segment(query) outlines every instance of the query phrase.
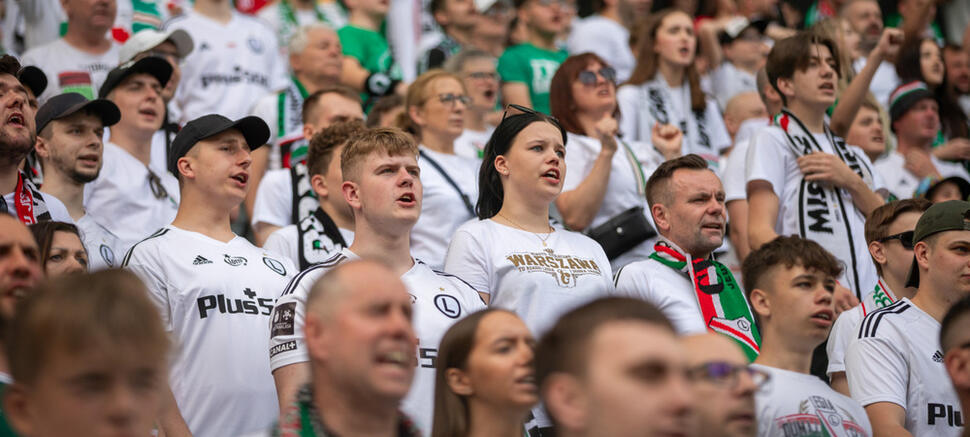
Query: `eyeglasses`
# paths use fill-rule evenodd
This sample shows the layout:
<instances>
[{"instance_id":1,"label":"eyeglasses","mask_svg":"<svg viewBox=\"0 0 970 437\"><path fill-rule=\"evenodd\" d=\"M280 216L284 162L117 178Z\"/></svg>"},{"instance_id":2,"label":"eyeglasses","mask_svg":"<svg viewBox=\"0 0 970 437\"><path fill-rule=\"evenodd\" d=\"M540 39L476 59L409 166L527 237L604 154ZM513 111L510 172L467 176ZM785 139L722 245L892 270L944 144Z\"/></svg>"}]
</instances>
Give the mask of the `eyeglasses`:
<instances>
[{"instance_id":1,"label":"eyeglasses","mask_svg":"<svg viewBox=\"0 0 970 437\"><path fill-rule=\"evenodd\" d=\"M914 246L913 238L914 234L914 231L906 231L878 239L879 242L884 243L893 240L899 240L904 249L913 250Z\"/></svg>"},{"instance_id":2,"label":"eyeglasses","mask_svg":"<svg viewBox=\"0 0 970 437\"><path fill-rule=\"evenodd\" d=\"M472 72L467 74L468 78L479 80L498 80L498 75L494 72Z\"/></svg>"},{"instance_id":3,"label":"eyeglasses","mask_svg":"<svg viewBox=\"0 0 970 437\"><path fill-rule=\"evenodd\" d=\"M728 389L733 389L737 387L740 380L740 374L745 373L749 376L756 387L760 387L770 380L770 374L764 371L744 365L738 365L720 361L714 361L701 364L688 370L688 376L691 380L696 381L703 380Z\"/></svg>"},{"instance_id":4,"label":"eyeglasses","mask_svg":"<svg viewBox=\"0 0 970 437\"><path fill-rule=\"evenodd\" d=\"M150 188L155 198L161 200L169 197L169 194L165 188L162 184L160 177L150 169L148 169L148 177Z\"/></svg>"},{"instance_id":5,"label":"eyeglasses","mask_svg":"<svg viewBox=\"0 0 970 437\"><path fill-rule=\"evenodd\" d=\"M459 95L451 93L445 94L439 94L438 98L440 102L446 105L450 105L453 107L459 102L466 106L468 106L471 102L471 98L465 95Z\"/></svg>"},{"instance_id":6,"label":"eyeglasses","mask_svg":"<svg viewBox=\"0 0 970 437\"><path fill-rule=\"evenodd\" d=\"M615 84L616 78L616 70L611 67L603 67L597 71L587 70L579 72L578 79L583 85L590 86L596 85L598 80L597 75L601 77L607 82Z\"/></svg>"},{"instance_id":7,"label":"eyeglasses","mask_svg":"<svg viewBox=\"0 0 970 437\"><path fill-rule=\"evenodd\" d=\"M538 5L545 6L551 6L556 5L564 9L570 9L575 8L574 2L570 0L535 0Z\"/></svg>"}]
</instances>

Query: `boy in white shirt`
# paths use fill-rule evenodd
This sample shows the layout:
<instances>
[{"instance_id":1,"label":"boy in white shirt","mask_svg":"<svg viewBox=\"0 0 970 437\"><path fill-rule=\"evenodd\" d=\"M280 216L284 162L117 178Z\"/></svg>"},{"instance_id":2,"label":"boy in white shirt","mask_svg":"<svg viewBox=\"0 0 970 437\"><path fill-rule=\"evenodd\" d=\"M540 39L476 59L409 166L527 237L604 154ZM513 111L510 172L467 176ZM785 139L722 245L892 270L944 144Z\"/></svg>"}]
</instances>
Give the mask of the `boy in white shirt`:
<instances>
[{"instance_id":1,"label":"boy in white shirt","mask_svg":"<svg viewBox=\"0 0 970 437\"><path fill-rule=\"evenodd\" d=\"M919 218L912 237L914 256L905 286L917 287L916 297L899 299L896 303L868 314L857 329L857 337L850 342L845 357L846 372L852 397L863 404L877 434L882 435L955 437L962 435L964 422L958 398L947 376L939 341L940 323L950 304L970 294L970 276L967 271L970 264L970 202L956 200L934 204Z\"/></svg>"},{"instance_id":2,"label":"boy in white shirt","mask_svg":"<svg viewBox=\"0 0 970 437\"><path fill-rule=\"evenodd\" d=\"M839 281L856 296L842 303L842 296L836 295L838 309L848 309L877 282L876 269L869 257L863 236L864 218L885 199L874 191L883 187L868 159L860 149L847 146L844 141L833 134L825 121L825 112L836 100L839 58L835 42L803 32L777 42L769 55L766 68L770 83L781 95L785 108L775 118L775 125L762 130L753 139L747 153L746 178L749 207L748 236L753 250L781 235L796 234L819 243L847 266Z\"/></svg>"},{"instance_id":3,"label":"boy in white shirt","mask_svg":"<svg viewBox=\"0 0 970 437\"><path fill-rule=\"evenodd\" d=\"M415 378L409 393L402 403L402 410L414 419L419 428L426 431L431 429L435 371L434 359L441 336L458 319L485 307L477 292L458 277L432 271L427 265L414 259L410 253L410 231L418 219L421 208L422 188L417 160L417 146L410 136L395 128L380 128L366 131L349 142L341 152L342 194L354 213L355 231L353 243L326 261L317 264L299 273L281 294L274 309L269 355L281 406L290 405L299 388L310 378L310 360L303 331L306 311L306 298L314 283L326 272L346 261L361 258L377 259L388 265L394 273L400 275L412 297L414 330L419 340Z\"/></svg>"},{"instance_id":4,"label":"boy in white shirt","mask_svg":"<svg viewBox=\"0 0 970 437\"><path fill-rule=\"evenodd\" d=\"M265 144L269 136L268 126L256 116L233 121L214 113L186 124L175 138L168 169L178 175L182 200L175 221L134 246L125 257L124 266L137 274L144 280L168 330L180 346L171 366L171 388L181 412L194 436L241 435L265 429L279 416L267 358L263 355L264 339L269 337L270 314L276 297L296 269L288 260L266 252L233 233L230 227L230 211L241 203L246 193L251 149Z\"/></svg>"},{"instance_id":5,"label":"boy in white shirt","mask_svg":"<svg viewBox=\"0 0 970 437\"><path fill-rule=\"evenodd\" d=\"M822 381L809 373L814 349L826 339L835 316L833 302L836 280L841 270L838 260L813 241L796 236L778 237L754 251L745 259L742 269L745 288L763 334L761 353L751 366L770 375L770 381L755 396L759 437L788 435L789 429L819 429L819 435L842 436L873 436L872 428L862 406L852 399L833 390Z\"/></svg>"}]
</instances>

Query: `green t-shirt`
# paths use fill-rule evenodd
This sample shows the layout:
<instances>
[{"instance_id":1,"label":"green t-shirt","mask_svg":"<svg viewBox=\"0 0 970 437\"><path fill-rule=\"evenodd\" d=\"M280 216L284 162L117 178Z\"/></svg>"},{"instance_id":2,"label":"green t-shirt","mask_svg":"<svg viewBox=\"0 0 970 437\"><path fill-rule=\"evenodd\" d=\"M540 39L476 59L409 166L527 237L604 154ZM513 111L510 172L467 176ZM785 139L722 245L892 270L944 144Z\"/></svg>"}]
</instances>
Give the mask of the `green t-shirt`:
<instances>
[{"instance_id":1,"label":"green t-shirt","mask_svg":"<svg viewBox=\"0 0 970 437\"><path fill-rule=\"evenodd\" d=\"M10 426L2 407L2 403L0 403L0 437L17 437L18 435ZM0 382L0 400L1 402L4 395L8 384L4 382Z\"/></svg>"},{"instance_id":2,"label":"green t-shirt","mask_svg":"<svg viewBox=\"0 0 970 437\"><path fill-rule=\"evenodd\" d=\"M514 82L525 83L528 87L533 109L537 111L549 114L549 91L552 78L560 65L568 56L568 52L564 50L552 51L539 48L529 43L524 43L508 48L499 59L497 70L503 82Z\"/></svg>"},{"instance_id":3,"label":"green t-shirt","mask_svg":"<svg viewBox=\"0 0 970 437\"><path fill-rule=\"evenodd\" d=\"M343 55L352 57L358 60L362 67L371 73L381 72L386 74L393 79L400 80L402 76L401 70L394 60L386 38L378 32L348 24L337 31L341 43ZM362 101L369 102L367 92L361 94Z\"/></svg>"}]
</instances>

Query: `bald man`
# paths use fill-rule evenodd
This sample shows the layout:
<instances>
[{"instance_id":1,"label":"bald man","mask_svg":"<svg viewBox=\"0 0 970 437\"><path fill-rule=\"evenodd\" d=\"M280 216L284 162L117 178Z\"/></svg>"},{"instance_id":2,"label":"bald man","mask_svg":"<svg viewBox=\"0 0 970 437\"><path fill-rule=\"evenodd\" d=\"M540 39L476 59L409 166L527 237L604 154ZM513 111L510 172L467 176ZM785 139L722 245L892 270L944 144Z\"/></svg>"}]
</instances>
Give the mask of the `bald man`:
<instances>
[{"instance_id":1,"label":"bald man","mask_svg":"<svg viewBox=\"0 0 970 437\"><path fill-rule=\"evenodd\" d=\"M754 437L757 431L754 397L755 392L767 379L764 372L747 366L748 360L739 346L721 334L707 333L685 337L682 341L688 353L688 373L691 378L691 387L694 400L694 412L693 435L715 437Z\"/></svg>"},{"instance_id":2,"label":"bald man","mask_svg":"<svg viewBox=\"0 0 970 437\"><path fill-rule=\"evenodd\" d=\"M306 301L305 335L311 370L311 381L299 390L295 404L283 410L278 435L296 435L308 431L321 430L326 435L361 435L402 436L419 435L407 417L398 412L399 404L408 392L415 372L414 359L417 343L412 323L411 298L404 284L390 268L377 262L361 260L342 263L326 273L312 287ZM307 415L308 410L320 413Z\"/></svg>"},{"instance_id":3,"label":"bald man","mask_svg":"<svg viewBox=\"0 0 970 437\"><path fill-rule=\"evenodd\" d=\"M750 91L737 94L727 102L724 113L724 121L729 134L734 141L743 123L750 119L754 119L763 120L766 125L769 114L765 104L757 91Z\"/></svg>"}]
</instances>

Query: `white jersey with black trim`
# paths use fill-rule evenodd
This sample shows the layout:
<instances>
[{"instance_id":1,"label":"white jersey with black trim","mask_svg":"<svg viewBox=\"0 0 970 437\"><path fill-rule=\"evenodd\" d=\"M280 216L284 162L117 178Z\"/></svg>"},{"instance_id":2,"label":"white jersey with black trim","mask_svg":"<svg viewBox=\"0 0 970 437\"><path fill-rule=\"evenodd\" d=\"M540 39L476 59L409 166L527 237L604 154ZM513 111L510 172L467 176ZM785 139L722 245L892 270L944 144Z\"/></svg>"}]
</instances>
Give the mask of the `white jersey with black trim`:
<instances>
[{"instance_id":1,"label":"white jersey with black trim","mask_svg":"<svg viewBox=\"0 0 970 437\"><path fill-rule=\"evenodd\" d=\"M851 396L865 406L881 402L893 403L905 409L905 427L913 436L956 437L962 435L964 422L961 406L943 363L943 355L939 345L940 323L906 298L902 298L895 303L868 314L858 326L857 336L849 345L844 359Z\"/></svg>"},{"instance_id":2,"label":"white jersey with black trim","mask_svg":"<svg viewBox=\"0 0 970 437\"><path fill-rule=\"evenodd\" d=\"M410 390L402 403L402 410L413 419L420 429L430 434L433 415L435 366L437 351L442 336L452 324L471 313L487 307L473 288L457 277L434 271L421 261L416 259L413 267L401 277L410 294L413 307L413 327L418 340L418 367ZM330 259L306 269L294 277L276 303L272 318L269 356L273 370L292 364L309 361L304 332L306 298L314 283L327 272L343 262L359 259L358 255L345 248Z\"/></svg>"},{"instance_id":3,"label":"white jersey with black trim","mask_svg":"<svg viewBox=\"0 0 970 437\"><path fill-rule=\"evenodd\" d=\"M849 343L858 336L858 327L863 318L873 311L892 304L898 300L896 296L880 277L874 290L865 296L858 305L841 313L832 326L826 346L826 350L828 358L828 366L826 372L829 377L835 372L845 372L845 365L844 361L845 353Z\"/></svg>"},{"instance_id":4,"label":"white jersey with black trim","mask_svg":"<svg viewBox=\"0 0 970 437\"><path fill-rule=\"evenodd\" d=\"M81 240L88 254L88 271L95 271L120 267L123 256L125 252L117 236L99 223L91 215L84 215L76 223L79 231Z\"/></svg>"},{"instance_id":5,"label":"white jersey with black trim","mask_svg":"<svg viewBox=\"0 0 970 437\"><path fill-rule=\"evenodd\" d=\"M868 437L873 435L871 424L863 407L856 401L835 391L814 375L796 372L752 363L751 367L768 373L770 378L763 388L755 392L755 401L759 437L809 437L820 436L843 437Z\"/></svg>"},{"instance_id":6,"label":"white jersey with black trim","mask_svg":"<svg viewBox=\"0 0 970 437\"><path fill-rule=\"evenodd\" d=\"M219 241L198 233L188 231L169 225L132 247L124 259L124 266L137 274L147 285L150 296L159 307L163 321L177 343L177 353L171 365L170 384L180 410L193 434L199 437L239 435L265 429L277 419L279 410L275 388L265 351L265 340L270 334L270 315L276 298L296 269L287 259L266 252L238 236L228 242Z\"/></svg>"},{"instance_id":7,"label":"white jersey with black trim","mask_svg":"<svg viewBox=\"0 0 970 437\"><path fill-rule=\"evenodd\" d=\"M234 119L248 116L258 99L268 94L282 89L287 85L286 68L288 64L282 55L275 32L265 23L258 18L235 12L228 23L220 23L190 9L186 13L167 22L165 30L183 29L188 32L194 42L194 49L181 64L182 78L174 99L175 104L180 108L180 119L175 121L182 125L200 116L215 113Z\"/></svg>"}]
</instances>

